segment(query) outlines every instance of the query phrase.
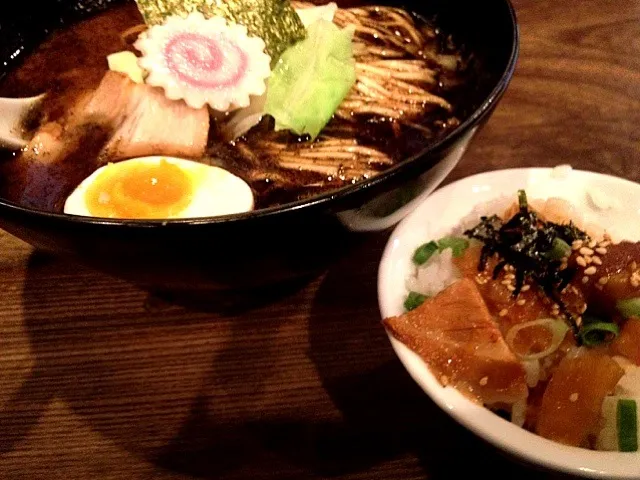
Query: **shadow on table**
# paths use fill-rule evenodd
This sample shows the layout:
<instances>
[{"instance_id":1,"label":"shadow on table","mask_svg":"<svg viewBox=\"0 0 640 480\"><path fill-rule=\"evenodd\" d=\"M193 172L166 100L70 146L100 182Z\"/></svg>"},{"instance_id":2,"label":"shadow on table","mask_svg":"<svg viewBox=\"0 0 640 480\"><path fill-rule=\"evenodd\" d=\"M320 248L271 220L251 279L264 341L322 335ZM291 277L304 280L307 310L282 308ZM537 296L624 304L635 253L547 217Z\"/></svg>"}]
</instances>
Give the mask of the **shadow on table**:
<instances>
[{"instance_id":1,"label":"shadow on table","mask_svg":"<svg viewBox=\"0 0 640 480\"><path fill-rule=\"evenodd\" d=\"M276 374L274 361L279 349L286 348L277 337L283 319L269 312L284 302L299 301L304 283L252 296L233 308L150 297L117 280L70 267L68 273L60 275L60 262L38 253L32 255L23 295L24 315L35 364L30 376L0 413L0 454L14 450L40 420L54 396L61 399L93 429L123 449L166 470L203 478L311 478L347 475L363 478L378 468L386 477L427 476L435 478L455 478L473 464L476 473L492 472L492 478L541 478L535 473L512 464L443 414L415 385L396 360L378 320L374 270L353 265L371 265L383 250L384 238L380 237L350 259L333 266L320 285L310 313L308 355L322 383L322 394L328 397L329 410L316 415L300 397L280 399L289 410L276 403L267 410L261 399L269 378ZM63 310L60 301L69 302L63 318L50 319L47 312ZM115 282L108 290L99 287L104 281ZM412 466L412 458L417 458L420 466ZM334 304L343 306L337 314ZM80 273L87 281L77 281Z\"/></svg>"},{"instance_id":2,"label":"shadow on table","mask_svg":"<svg viewBox=\"0 0 640 480\"><path fill-rule=\"evenodd\" d=\"M209 401L205 396L218 387L220 402L233 409L232 395L258 395L272 367L273 337L278 331L278 319L262 322L261 317L247 312L260 312L265 306L296 293L308 283L307 279L237 297L237 301L211 294L207 297L163 294L159 296L136 289L122 281L63 262L46 254L35 252L30 258L23 290L22 307L34 365L29 375L0 410L0 455L17 449L42 419L54 398L61 399L93 429L123 448L150 461L171 466L172 447L186 458L188 454L219 457L210 475L215 476L245 461L242 425L232 422L213 424L210 418L199 424L199 406ZM251 348L251 357L245 355L248 331L262 342ZM233 365L233 370L225 370L221 366ZM195 419L197 430L190 428ZM237 385L237 378L243 379L242 385ZM203 473L212 463L207 461Z\"/></svg>"},{"instance_id":3,"label":"shadow on table","mask_svg":"<svg viewBox=\"0 0 640 480\"><path fill-rule=\"evenodd\" d=\"M375 471L377 465L402 458L417 457L426 478L461 478L472 471L474 476L487 473L492 478L551 478L537 471L522 467L476 437L440 410L413 381L394 354L384 330L380 324L377 300L377 280L371 271L356 269L353 265L364 264L371 252L362 252L362 258L340 263L330 270L318 290L310 320L310 354L322 381L323 386L342 416L342 421L310 427L306 425L291 426L288 441L279 445L280 451L324 477L349 473ZM396 478L416 475L415 471L390 470L386 476ZM341 305L344 310L337 316L333 304ZM302 442L308 448L302 449L295 447ZM384 245L379 245L378 259ZM367 364L366 372L362 374L363 366Z\"/></svg>"}]
</instances>

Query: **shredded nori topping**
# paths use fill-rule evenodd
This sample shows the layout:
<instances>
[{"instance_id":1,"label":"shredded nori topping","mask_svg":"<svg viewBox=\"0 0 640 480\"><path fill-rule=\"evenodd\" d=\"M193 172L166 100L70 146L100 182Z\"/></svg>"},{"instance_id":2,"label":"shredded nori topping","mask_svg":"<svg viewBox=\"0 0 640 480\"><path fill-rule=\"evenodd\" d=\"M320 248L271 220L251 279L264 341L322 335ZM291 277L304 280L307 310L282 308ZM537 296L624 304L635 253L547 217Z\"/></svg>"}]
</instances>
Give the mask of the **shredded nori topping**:
<instances>
[{"instance_id":1,"label":"shredded nori topping","mask_svg":"<svg viewBox=\"0 0 640 480\"><path fill-rule=\"evenodd\" d=\"M229 21L243 25L247 28L249 35L262 38L266 45L266 53L271 56L272 67L285 49L305 37L306 31L302 22L288 0L136 0L139 9L147 25L154 25L162 23L166 17L173 15L179 15L184 17L193 12L198 11L208 18L215 16L221 16Z\"/></svg>"},{"instance_id":2,"label":"shredded nori topping","mask_svg":"<svg viewBox=\"0 0 640 480\"><path fill-rule=\"evenodd\" d=\"M486 268L488 259L496 254L500 260L492 273L493 279L497 278L506 265L511 265L515 271L516 281L513 296L518 296L525 280L531 280L540 286L546 295L559 305L561 311L577 333L579 328L575 320L560 297L561 293L576 274L576 269L568 266L561 260L552 258L549 254L553 249L554 240L559 239L570 245L577 240L588 240L587 234L572 223L561 225L541 220L535 212L529 209L525 191L521 190L518 194L519 202L519 210L509 219L504 221L496 215L481 217L481 222L473 228L465 231L465 235L483 243L478 269L483 272Z\"/></svg>"}]
</instances>

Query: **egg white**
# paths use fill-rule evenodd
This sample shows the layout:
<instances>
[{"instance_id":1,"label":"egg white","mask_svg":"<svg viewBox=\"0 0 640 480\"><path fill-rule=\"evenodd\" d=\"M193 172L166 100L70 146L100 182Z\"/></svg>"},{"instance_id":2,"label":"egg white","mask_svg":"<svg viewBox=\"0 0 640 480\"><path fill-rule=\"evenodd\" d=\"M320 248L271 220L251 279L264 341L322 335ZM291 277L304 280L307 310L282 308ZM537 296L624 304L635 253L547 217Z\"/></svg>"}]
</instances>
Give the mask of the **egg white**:
<instances>
[{"instance_id":1,"label":"egg white","mask_svg":"<svg viewBox=\"0 0 640 480\"><path fill-rule=\"evenodd\" d=\"M215 216L246 212L254 209L254 196L249 186L241 179L223 168L207 165L190 160L163 156L152 156L131 159L101 167L94 172L81 183L67 199L64 206L64 213L82 216L92 216L86 201L87 190L108 166L114 170L131 163L150 165L157 165L163 160L178 167L191 178L194 190L189 203L181 212L169 218L191 218Z\"/></svg>"}]
</instances>

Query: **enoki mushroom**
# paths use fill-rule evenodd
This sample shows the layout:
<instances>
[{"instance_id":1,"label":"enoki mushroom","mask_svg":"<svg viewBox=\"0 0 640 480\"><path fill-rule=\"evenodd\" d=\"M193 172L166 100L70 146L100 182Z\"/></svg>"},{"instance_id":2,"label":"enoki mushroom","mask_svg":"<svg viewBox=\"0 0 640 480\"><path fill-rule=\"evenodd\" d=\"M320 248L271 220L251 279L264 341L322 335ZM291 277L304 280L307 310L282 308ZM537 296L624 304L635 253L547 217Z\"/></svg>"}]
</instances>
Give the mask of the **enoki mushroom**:
<instances>
[{"instance_id":1,"label":"enoki mushroom","mask_svg":"<svg viewBox=\"0 0 640 480\"><path fill-rule=\"evenodd\" d=\"M350 180L356 178L367 178L374 175L377 171L390 166L393 162L387 155L377 149L358 144L357 140L353 139L332 137L328 135L323 135L315 143L290 145L273 141L265 141L261 146L269 156L277 160L278 165L287 169L303 170L321 173L328 177L339 178L343 180Z\"/></svg>"},{"instance_id":2,"label":"enoki mushroom","mask_svg":"<svg viewBox=\"0 0 640 480\"><path fill-rule=\"evenodd\" d=\"M428 90L437 85L437 71L431 68L423 53L435 37L435 32L427 28L419 28L409 14L403 10L391 7L363 7L348 9L338 9L334 19L335 23L342 27L349 25L355 26L354 45L354 54L356 61L356 84L336 113L339 117L347 120L359 115L378 115L409 124L426 111L439 107L449 111L453 108L445 99Z\"/></svg>"}]
</instances>

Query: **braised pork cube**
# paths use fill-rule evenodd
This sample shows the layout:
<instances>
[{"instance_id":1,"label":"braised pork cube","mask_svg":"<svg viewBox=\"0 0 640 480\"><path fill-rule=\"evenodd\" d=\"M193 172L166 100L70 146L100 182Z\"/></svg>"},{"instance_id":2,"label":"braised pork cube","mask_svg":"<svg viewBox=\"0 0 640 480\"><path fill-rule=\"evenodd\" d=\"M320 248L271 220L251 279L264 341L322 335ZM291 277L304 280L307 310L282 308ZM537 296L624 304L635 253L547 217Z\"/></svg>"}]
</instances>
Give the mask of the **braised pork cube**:
<instances>
[{"instance_id":1,"label":"braised pork cube","mask_svg":"<svg viewBox=\"0 0 640 480\"><path fill-rule=\"evenodd\" d=\"M475 282L469 279L461 279L415 309L402 315L385 319L384 324L393 335L424 359L436 377L445 385L451 385L478 402L489 405L502 403L511 404L524 400L528 394L524 369L505 342L499 328L490 313L479 292Z\"/></svg>"},{"instance_id":2,"label":"braised pork cube","mask_svg":"<svg viewBox=\"0 0 640 480\"><path fill-rule=\"evenodd\" d=\"M599 349L590 350L583 347L572 355L568 355L563 358L545 390L537 420L536 432L543 437L572 446L589 447L589 436L597 432L601 409L605 396L611 394L625 371L605 352Z\"/></svg>"},{"instance_id":3,"label":"braised pork cube","mask_svg":"<svg viewBox=\"0 0 640 480\"><path fill-rule=\"evenodd\" d=\"M640 297L640 243L626 242L614 244L606 240L590 247L586 245L575 251L570 260L577 268L577 274L573 280L572 285L583 292L591 313L607 318L611 318L620 314L618 306L619 301Z\"/></svg>"}]
</instances>

